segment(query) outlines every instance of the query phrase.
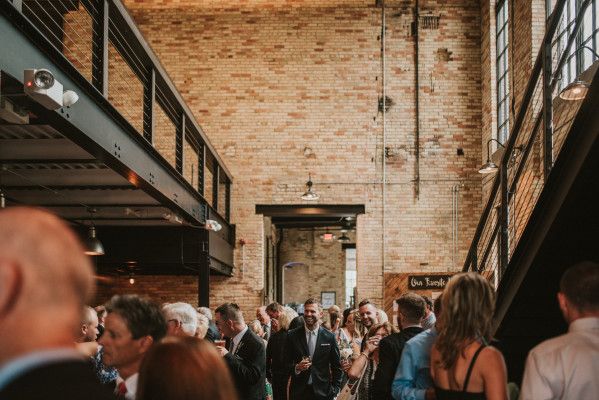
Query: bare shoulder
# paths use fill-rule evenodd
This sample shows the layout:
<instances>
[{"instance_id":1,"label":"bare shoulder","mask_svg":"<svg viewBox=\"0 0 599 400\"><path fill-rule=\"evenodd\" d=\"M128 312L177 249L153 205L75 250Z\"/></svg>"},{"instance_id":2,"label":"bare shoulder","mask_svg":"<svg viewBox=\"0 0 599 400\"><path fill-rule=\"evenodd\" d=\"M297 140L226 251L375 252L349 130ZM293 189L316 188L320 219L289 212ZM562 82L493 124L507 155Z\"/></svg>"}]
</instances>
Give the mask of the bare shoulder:
<instances>
[{"instance_id":1,"label":"bare shoulder","mask_svg":"<svg viewBox=\"0 0 599 400\"><path fill-rule=\"evenodd\" d=\"M479 357L479 361L481 364L492 365L497 367L505 365L504 357L500 351L496 348L492 346L486 346L480 353Z\"/></svg>"}]
</instances>

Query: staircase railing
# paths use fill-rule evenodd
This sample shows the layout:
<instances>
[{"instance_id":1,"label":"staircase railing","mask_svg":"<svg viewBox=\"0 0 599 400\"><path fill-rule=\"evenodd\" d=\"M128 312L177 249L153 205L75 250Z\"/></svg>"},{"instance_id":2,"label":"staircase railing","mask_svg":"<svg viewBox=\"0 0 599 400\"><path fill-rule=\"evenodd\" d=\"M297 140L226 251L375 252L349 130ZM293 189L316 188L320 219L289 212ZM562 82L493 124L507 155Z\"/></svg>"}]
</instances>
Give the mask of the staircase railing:
<instances>
[{"instance_id":1,"label":"staircase railing","mask_svg":"<svg viewBox=\"0 0 599 400\"><path fill-rule=\"evenodd\" d=\"M547 22L546 31L513 124L495 177L490 183L490 191L462 271L476 271L486 276L497 287L507 267L557 157L582 100L564 100L558 95L575 79L585 79L596 70L598 57L587 41L581 39L581 28L585 14L591 5L596 6L593 0L583 0L574 16L567 7L568 0L558 0ZM581 50L591 53L593 65L585 71L578 70L575 74L571 73L571 59L577 56L577 65L584 65L584 58L580 59ZM596 26L590 37L597 36Z\"/></svg>"}]
</instances>

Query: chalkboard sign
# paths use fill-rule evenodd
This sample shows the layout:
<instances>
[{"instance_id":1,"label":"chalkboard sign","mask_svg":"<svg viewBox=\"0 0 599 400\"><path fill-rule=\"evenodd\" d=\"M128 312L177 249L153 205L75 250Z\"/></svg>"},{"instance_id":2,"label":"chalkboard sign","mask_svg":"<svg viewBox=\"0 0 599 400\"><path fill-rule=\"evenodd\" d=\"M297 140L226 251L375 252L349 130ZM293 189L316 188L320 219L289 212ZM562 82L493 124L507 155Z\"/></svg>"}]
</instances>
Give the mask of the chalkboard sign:
<instances>
[{"instance_id":1,"label":"chalkboard sign","mask_svg":"<svg viewBox=\"0 0 599 400\"><path fill-rule=\"evenodd\" d=\"M440 290L444 288L448 282L452 275L442 274L444 275L412 275L408 276L408 289L413 290L426 290L435 289Z\"/></svg>"}]
</instances>

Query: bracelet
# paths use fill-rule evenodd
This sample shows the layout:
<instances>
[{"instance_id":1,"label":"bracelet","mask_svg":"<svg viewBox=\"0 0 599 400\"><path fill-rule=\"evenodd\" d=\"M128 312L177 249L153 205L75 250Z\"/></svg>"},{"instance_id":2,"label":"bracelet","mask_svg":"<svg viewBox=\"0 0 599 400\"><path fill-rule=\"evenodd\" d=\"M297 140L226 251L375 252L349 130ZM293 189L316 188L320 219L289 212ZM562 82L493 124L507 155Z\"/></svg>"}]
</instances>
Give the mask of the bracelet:
<instances>
[{"instance_id":1,"label":"bracelet","mask_svg":"<svg viewBox=\"0 0 599 400\"><path fill-rule=\"evenodd\" d=\"M363 352L361 352L360 354L362 357L362 355L366 357L368 359L369 359L369 355L367 353Z\"/></svg>"}]
</instances>

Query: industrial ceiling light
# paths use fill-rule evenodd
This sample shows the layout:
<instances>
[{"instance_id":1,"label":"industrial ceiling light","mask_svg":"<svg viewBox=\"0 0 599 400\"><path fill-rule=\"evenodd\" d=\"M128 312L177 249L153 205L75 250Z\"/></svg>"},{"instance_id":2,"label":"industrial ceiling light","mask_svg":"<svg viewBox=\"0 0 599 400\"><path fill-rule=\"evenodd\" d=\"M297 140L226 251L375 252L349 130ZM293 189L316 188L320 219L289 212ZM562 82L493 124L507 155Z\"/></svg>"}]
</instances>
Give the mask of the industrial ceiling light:
<instances>
[{"instance_id":1,"label":"industrial ceiling light","mask_svg":"<svg viewBox=\"0 0 599 400\"><path fill-rule=\"evenodd\" d=\"M588 92L590 85L586 82L582 80L578 79L566 86L559 95L560 98L567 101L572 101L581 100L585 98Z\"/></svg>"},{"instance_id":2,"label":"industrial ceiling light","mask_svg":"<svg viewBox=\"0 0 599 400\"><path fill-rule=\"evenodd\" d=\"M93 220L91 220L91 225L88 230L88 235L84 242L85 254L92 256L97 256L104 255L105 253L103 246L99 239L97 237L96 233L96 229L93 223ZM91 208L87 210L93 218L93 214L98 210Z\"/></svg>"},{"instance_id":3,"label":"industrial ceiling light","mask_svg":"<svg viewBox=\"0 0 599 400\"><path fill-rule=\"evenodd\" d=\"M491 142L495 141L500 147L505 148L505 147L502 143L497 140L493 138L492 138L488 140L487 145L487 160L485 164L477 171L482 174L487 174L494 173L498 170L498 166L493 162L491 160L491 155L490 146Z\"/></svg>"},{"instance_id":4,"label":"industrial ceiling light","mask_svg":"<svg viewBox=\"0 0 599 400\"><path fill-rule=\"evenodd\" d=\"M341 243L347 243L351 241L351 240L346 234L347 231L344 228L342 231L341 229L342 235L336 240Z\"/></svg>"},{"instance_id":5,"label":"industrial ceiling light","mask_svg":"<svg viewBox=\"0 0 599 400\"><path fill-rule=\"evenodd\" d=\"M210 230L217 232L221 230L222 229L222 225L218 222L214 220L208 219L207 218L205 225L205 229Z\"/></svg>"},{"instance_id":6,"label":"industrial ceiling light","mask_svg":"<svg viewBox=\"0 0 599 400\"><path fill-rule=\"evenodd\" d=\"M311 179L311 175L309 173L309 179L306 183L306 191L302 194L301 199L304 200L309 201L313 201L317 200L321 197L320 196L312 190L313 183Z\"/></svg>"},{"instance_id":7,"label":"industrial ceiling light","mask_svg":"<svg viewBox=\"0 0 599 400\"><path fill-rule=\"evenodd\" d=\"M103 246L98 237L97 239L95 226L89 226L88 235L84 243L85 247L85 254L92 256L99 256L105 254Z\"/></svg>"}]
</instances>

